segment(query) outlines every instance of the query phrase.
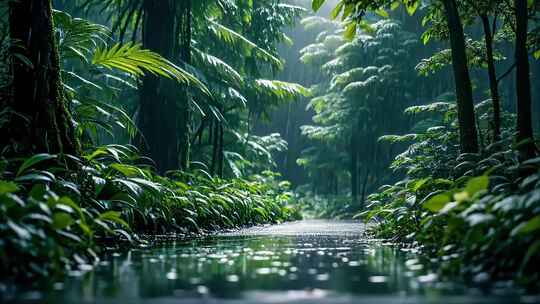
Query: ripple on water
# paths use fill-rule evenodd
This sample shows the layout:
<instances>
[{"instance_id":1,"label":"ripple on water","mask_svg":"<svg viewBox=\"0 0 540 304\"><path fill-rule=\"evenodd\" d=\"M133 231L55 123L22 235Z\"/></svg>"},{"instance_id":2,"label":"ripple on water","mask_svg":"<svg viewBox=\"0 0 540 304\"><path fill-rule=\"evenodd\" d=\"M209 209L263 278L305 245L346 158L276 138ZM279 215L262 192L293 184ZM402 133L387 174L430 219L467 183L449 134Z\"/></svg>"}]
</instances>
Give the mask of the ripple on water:
<instances>
[{"instance_id":1,"label":"ripple on water","mask_svg":"<svg viewBox=\"0 0 540 304\"><path fill-rule=\"evenodd\" d=\"M422 297L423 293L433 296L458 295L465 299L470 295L460 284L439 284L437 276L424 269L415 250L401 250L390 244L368 243L361 238L365 226L357 222L308 221L265 227L257 227L190 242L169 243L157 248L143 248L128 252L114 253L96 268L77 272L78 277L69 278L65 281L54 284L48 292L37 293L49 303L138 303L160 303L160 299L174 298L176 303L180 299L244 299L248 301L262 297L268 302L288 303L292 301L305 301L337 298L345 296L357 299L376 296L384 296L397 301L404 296ZM507 296L511 286L499 286L498 294Z\"/></svg>"}]
</instances>

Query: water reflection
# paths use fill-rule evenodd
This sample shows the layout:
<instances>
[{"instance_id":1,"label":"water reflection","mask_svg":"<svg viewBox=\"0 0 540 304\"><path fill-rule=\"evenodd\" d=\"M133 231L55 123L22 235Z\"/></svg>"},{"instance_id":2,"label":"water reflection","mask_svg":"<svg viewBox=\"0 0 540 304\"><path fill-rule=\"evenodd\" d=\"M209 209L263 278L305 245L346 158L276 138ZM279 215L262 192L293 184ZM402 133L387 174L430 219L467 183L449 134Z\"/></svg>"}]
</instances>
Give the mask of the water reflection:
<instances>
[{"instance_id":1,"label":"water reflection","mask_svg":"<svg viewBox=\"0 0 540 304\"><path fill-rule=\"evenodd\" d=\"M337 236L308 236L294 237L256 236L230 237L212 238L198 241L170 243L158 248L148 249L134 249L124 253L110 253L95 270L54 285L38 303L133 303L143 300L153 303L191 299L246 299L285 303L294 300L337 298L343 296L358 298L386 295L398 299L407 296L422 296L428 299L436 299L445 295L465 295L459 284L446 285L435 282L436 276L424 271L414 252L404 251L388 245L364 243L355 237Z\"/></svg>"}]
</instances>

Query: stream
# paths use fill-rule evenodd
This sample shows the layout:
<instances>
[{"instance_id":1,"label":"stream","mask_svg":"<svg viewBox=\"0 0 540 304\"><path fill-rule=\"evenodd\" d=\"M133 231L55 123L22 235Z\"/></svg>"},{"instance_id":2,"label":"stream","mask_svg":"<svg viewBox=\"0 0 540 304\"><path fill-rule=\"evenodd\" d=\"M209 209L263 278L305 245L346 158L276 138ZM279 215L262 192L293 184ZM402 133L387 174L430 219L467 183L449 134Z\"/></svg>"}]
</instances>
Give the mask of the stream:
<instances>
[{"instance_id":1,"label":"stream","mask_svg":"<svg viewBox=\"0 0 540 304\"><path fill-rule=\"evenodd\" d=\"M488 292L479 288L467 288L459 282L442 282L418 261L418 253L381 242L365 240L362 236L366 225L351 221L309 220L278 225L252 228L191 241L171 242L150 249L133 249L106 255L95 269L85 269L71 273L65 282L51 282L49 290L25 292L9 303L151 303L159 304L176 303L414 303L536 303L539 299L535 297L523 296L503 283L491 287Z\"/></svg>"}]
</instances>

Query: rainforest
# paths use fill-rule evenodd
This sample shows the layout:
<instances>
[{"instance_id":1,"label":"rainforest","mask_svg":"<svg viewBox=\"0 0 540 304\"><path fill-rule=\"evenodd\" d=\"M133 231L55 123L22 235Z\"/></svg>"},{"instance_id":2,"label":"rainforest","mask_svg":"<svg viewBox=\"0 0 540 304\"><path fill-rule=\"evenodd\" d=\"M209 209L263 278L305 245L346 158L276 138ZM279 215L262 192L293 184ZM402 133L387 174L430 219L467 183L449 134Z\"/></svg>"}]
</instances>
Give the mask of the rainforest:
<instances>
[{"instance_id":1,"label":"rainforest","mask_svg":"<svg viewBox=\"0 0 540 304\"><path fill-rule=\"evenodd\" d=\"M0 303L498 303L540 303L540 0L0 0Z\"/></svg>"}]
</instances>

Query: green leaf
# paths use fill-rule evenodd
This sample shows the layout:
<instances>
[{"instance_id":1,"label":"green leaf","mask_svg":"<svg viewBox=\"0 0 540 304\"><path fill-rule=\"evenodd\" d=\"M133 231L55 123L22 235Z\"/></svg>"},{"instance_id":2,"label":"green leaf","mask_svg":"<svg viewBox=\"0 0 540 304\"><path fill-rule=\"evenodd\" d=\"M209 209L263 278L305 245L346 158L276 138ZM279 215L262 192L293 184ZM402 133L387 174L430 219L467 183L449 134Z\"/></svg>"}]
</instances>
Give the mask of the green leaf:
<instances>
[{"instance_id":1,"label":"green leaf","mask_svg":"<svg viewBox=\"0 0 540 304\"><path fill-rule=\"evenodd\" d=\"M428 32L424 32L421 36L422 43L425 45L427 45L427 44L431 38L431 34Z\"/></svg>"},{"instance_id":2,"label":"green leaf","mask_svg":"<svg viewBox=\"0 0 540 304\"><path fill-rule=\"evenodd\" d=\"M4 181L0 180L0 195L2 194L13 193L18 191L18 185L13 182Z\"/></svg>"},{"instance_id":3,"label":"green leaf","mask_svg":"<svg viewBox=\"0 0 540 304\"><path fill-rule=\"evenodd\" d=\"M312 3L312 8L315 12L319 10L325 2L327 0L313 0Z\"/></svg>"},{"instance_id":4,"label":"green leaf","mask_svg":"<svg viewBox=\"0 0 540 304\"><path fill-rule=\"evenodd\" d=\"M487 190L489 186L489 177L487 176L479 176L481 177L476 177L469 180L466 185L465 192L467 192L471 198L477 193L481 191Z\"/></svg>"},{"instance_id":5,"label":"green leaf","mask_svg":"<svg viewBox=\"0 0 540 304\"><path fill-rule=\"evenodd\" d=\"M334 20L338 17L341 12L343 8L344 4L343 2L339 2L334 8L331 12L330 15L331 19Z\"/></svg>"},{"instance_id":6,"label":"green leaf","mask_svg":"<svg viewBox=\"0 0 540 304\"><path fill-rule=\"evenodd\" d=\"M66 228L70 226L75 222L69 213L59 212L53 215L53 227L57 230L65 229Z\"/></svg>"},{"instance_id":7,"label":"green leaf","mask_svg":"<svg viewBox=\"0 0 540 304\"><path fill-rule=\"evenodd\" d=\"M403 0L403 2L409 15L414 15L419 6L419 0Z\"/></svg>"},{"instance_id":8,"label":"green leaf","mask_svg":"<svg viewBox=\"0 0 540 304\"><path fill-rule=\"evenodd\" d=\"M517 233L522 234L527 234L536 231L540 229L540 215L537 215L522 225L520 225L520 227L517 231Z\"/></svg>"},{"instance_id":9,"label":"green leaf","mask_svg":"<svg viewBox=\"0 0 540 304\"><path fill-rule=\"evenodd\" d=\"M111 168L119 172L125 176L128 177L140 176L143 175L142 171L138 168L134 166L123 164L118 163L114 163L110 165L110 169Z\"/></svg>"},{"instance_id":10,"label":"green leaf","mask_svg":"<svg viewBox=\"0 0 540 304\"><path fill-rule=\"evenodd\" d=\"M350 22L349 22L345 29L344 34L343 34L346 39L351 40L355 37L357 29L357 23L354 21Z\"/></svg>"},{"instance_id":11,"label":"green leaf","mask_svg":"<svg viewBox=\"0 0 540 304\"><path fill-rule=\"evenodd\" d=\"M35 183L40 182L53 182L53 180L50 176L41 174L26 174L28 175L21 176L16 178L15 181L20 182L31 182Z\"/></svg>"},{"instance_id":12,"label":"green leaf","mask_svg":"<svg viewBox=\"0 0 540 304\"><path fill-rule=\"evenodd\" d=\"M390 17L387 11L381 8L382 9L379 9L375 10L375 13L380 16L384 18L388 18Z\"/></svg>"},{"instance_id":13,"label":"green leaf","mask_svg":"<svg viewBox=\"0 0 540 304\"><path fill-rule=\"evenodd\" d=\"M47 154L45 153L41 153L43 154L38 154L31 157L25 160L23 164L20 167L17 173L17 177L33 166L41 162L48 160L55 159L56 155Z\"/></svg>"},{"instance_id":14,"label":"green leaf","mask_svg":"<svg viewBox=\"0 0 540 304\"><path fill-rule=\"evenodd\" d=\"M423 204L423 207L433 212L438 212L445 207L445 205L451 201L451 197L447 194L439 194L434 196Z\"/></svg>"},{"instance_id":15,"label":"green leaf","mask_svg":"<svg viewBox=\"0 0 540 304\"><path fill-rule=\"evenodd\" d=\"M127 228L129 228L129 224L122 219L120 213L115 211L110 211L100 214L98 217L99 220L105 220L120 224L121 225Z\"/></svg>"},{"instance_id":16,"label":"green leaf","mask_svg":"<svg viewBox=\"0 0 540 304\"><path fill-rule=\"evenodd\" d=\"M540 49L536 51L533 53L534 58L536 59L540 59Z\"/></svg>"}]
</instances>

